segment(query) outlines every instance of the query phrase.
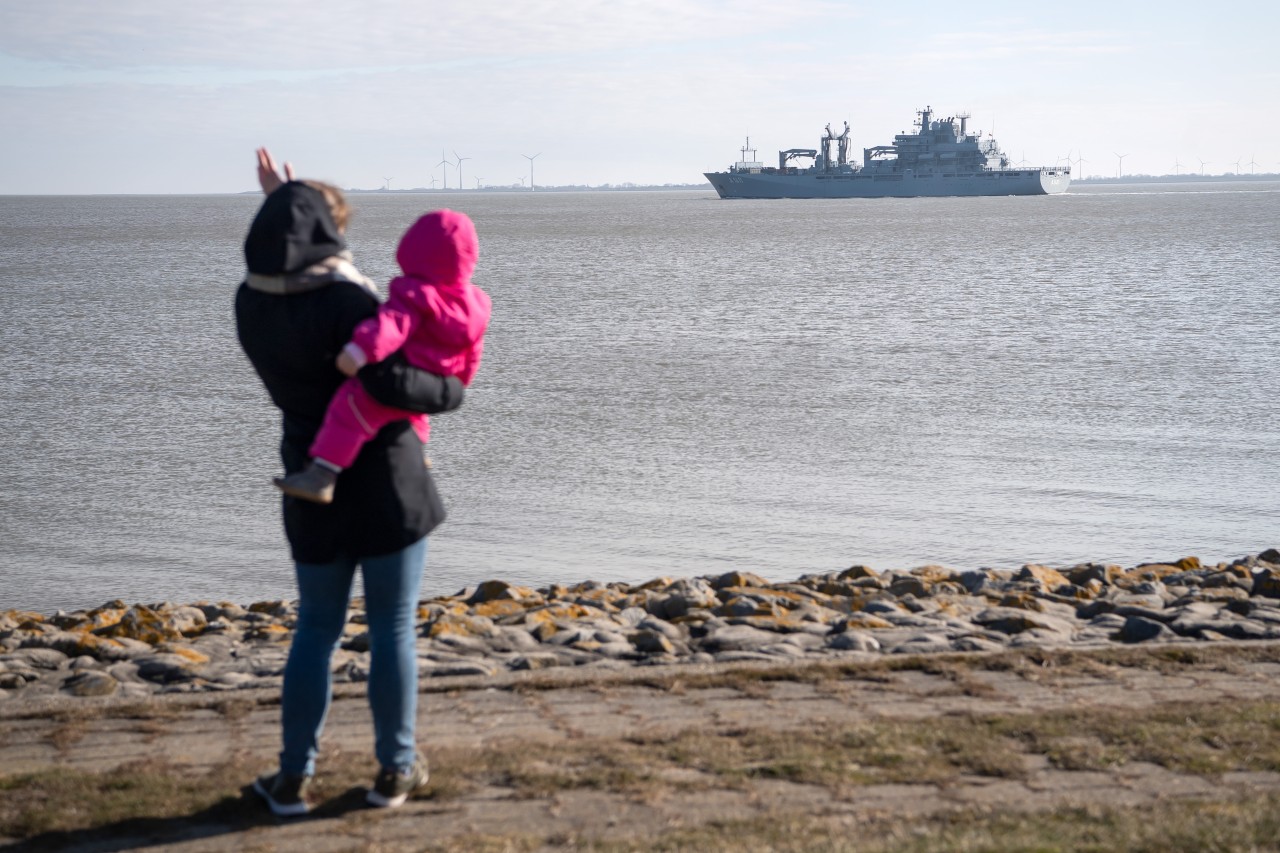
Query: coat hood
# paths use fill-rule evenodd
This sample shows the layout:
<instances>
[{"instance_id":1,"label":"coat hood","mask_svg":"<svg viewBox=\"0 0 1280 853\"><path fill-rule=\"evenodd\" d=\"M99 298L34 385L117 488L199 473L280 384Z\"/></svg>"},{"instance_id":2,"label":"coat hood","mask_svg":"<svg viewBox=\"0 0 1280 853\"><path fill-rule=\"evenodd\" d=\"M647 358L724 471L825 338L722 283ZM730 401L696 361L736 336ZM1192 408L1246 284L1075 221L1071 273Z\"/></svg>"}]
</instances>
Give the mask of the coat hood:
<instances>
[{"instance_id":1,"label":"coat hood","mask_svg":"<svg viewBox=\"0 0 1280 853\"><path fill-rule=\"evenodd\" d=\"M279 275L297 272L329 257L337 255L347 247L332 218L322 193L302 182L291 181L282 185L267 197L252 223L244 245L245 258L250 272L262 275Z\"/></svg>"},{"instance_id":2,"label":"coat hood","mask_svg":"<svg viewBox=\"0 0 1280 853\"><path fill-rule=\"evenodd\" d=\"M397 251L397 261L405 275L441 285L465 284L469 281L478 260L478 241L474 225L468 216L462 213L446 209L428 213L419 218L403 235Z\"/></svg>"}]
</instances>

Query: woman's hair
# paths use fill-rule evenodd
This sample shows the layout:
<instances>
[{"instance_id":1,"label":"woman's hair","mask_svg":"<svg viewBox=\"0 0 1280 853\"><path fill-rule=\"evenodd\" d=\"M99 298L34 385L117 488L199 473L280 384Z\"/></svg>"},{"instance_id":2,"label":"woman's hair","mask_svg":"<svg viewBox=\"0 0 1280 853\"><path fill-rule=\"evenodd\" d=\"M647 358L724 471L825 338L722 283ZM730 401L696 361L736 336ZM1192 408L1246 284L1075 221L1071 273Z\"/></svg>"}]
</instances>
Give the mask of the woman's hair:
<instances>
[{"instance_id":1,"label":"woman's hair","mask_svg":"<svg viewBox=\"0 0 1280 853\"><path fill-rule=\"evenodd\" d=\"M335 225L341 233L345 231L351 215L351 209L342 190L335 185L316 180L306 179L301 182L318 191L323 195Z\"/></svg>"}]
</instances>

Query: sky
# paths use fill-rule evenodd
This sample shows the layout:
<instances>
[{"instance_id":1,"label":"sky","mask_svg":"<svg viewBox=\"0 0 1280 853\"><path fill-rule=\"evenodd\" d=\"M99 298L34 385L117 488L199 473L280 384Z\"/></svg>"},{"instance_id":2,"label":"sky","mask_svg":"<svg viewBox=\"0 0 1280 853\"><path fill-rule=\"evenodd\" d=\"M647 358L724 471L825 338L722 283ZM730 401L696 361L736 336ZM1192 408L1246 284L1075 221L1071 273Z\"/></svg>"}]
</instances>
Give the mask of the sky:
<instances>
[{"instance_id":1,"label":"sky","mask_svg":"<svg viewBox=\"0 0 1280 853\"><path fill-rule=\"evenodd\" d=\"M1280 172L1280 52L1280 5L1271 1L1033 3L916 0L912 3L733 0L251 0L187 3L164 0L0 0L0 194L221 193L255 189L254 149L263 144L306 175L353 188L459 186L458 157L464 186L693 183L739 159L747 135L762 161L775 163L778 149L815 147L825 125L849 122L854 153L909 130L917 110L930 105L939 117L969 112L971 128L994 136L1013 161L1047 166L1076 159L1083 175Z\"/></svg>"}]
</instances>

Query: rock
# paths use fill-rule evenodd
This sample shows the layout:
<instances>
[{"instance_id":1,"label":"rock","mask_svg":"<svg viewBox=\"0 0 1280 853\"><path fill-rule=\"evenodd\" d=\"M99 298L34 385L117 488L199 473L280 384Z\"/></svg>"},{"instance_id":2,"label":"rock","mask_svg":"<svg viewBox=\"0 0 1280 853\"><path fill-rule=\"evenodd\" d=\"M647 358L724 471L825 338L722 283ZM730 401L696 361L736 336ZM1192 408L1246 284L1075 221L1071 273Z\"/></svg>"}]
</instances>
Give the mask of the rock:
<instances>
[{"instance_id":1,"label":"rock","mask_svg":"<svg viewBox=\"0 0 1280 853\"><path fill-rule=\"evenodd\" d=\"M944 635L934 633L914 635L888 649L891 654L929 654L952 651L950 639Z\"/></svg>"},{"instance_id":2,"label":"rock","mask_svg":"<svg viewBox=\"0 0 1280 853\"><path fill-rule=\"evenodd\" d=\"M889 589L890 593L900 598L908 595L921 597L929 595L929 588L921 578L913 576L896 577L890 584Z\"/></svg>"},{"instance_id":3,"label":"rock","mask_svg":"<svg viewBox=\"0 0 1280 853\"><path fill-rule=\"evenodd\" d=\"M831 630L838 632L850 629L886 629L892 627L892 623L885 619L875 615L864 612L858 612L850 614L835 622Z\"/></svg>"},{"instance_id":4,"label":"rock","mask_svg":"<svg viewBox=\"0 0 1280 853\"><path fill-rule=\"evenodd\" d=\"M882 599L877 599L867 602L864 606L861 612L871 614L900 614L905 612L905 608L895 601Z\"/></svg>"},{"instance_id":5,"label":"rock","mask_svg":"<svg viewBox=\"0 0 1280 853\"><path fill-rule=\"evenodd\" d=\"M756 614L759 608L756 602L741 596L736 596L731 598L714 611L719 615L728 617L733 616L744 616Z\"/></svg>"},{"instance_id":6,"label":"rock","mask_svg":"<svg viewBox=\"0 0 1280 853\"><path fill-rule=\"evenodd\" d=\"M720 599L713 588L704 580L698 579L682 579L674 582L663 588L659 594L649 599L646 608L650 614L667 619L677 618L685 615L695 608L711 609L719 606Z\"/></svg>"},{"instance_id":7,"label":"rock","mask_svg":"<svg viewBox=\"0 0 1280 853\"><path fill-rule=\"evenodd\" d=\"M1056 589L1064 585L1070 585L1071 581L1061 573L1056 570L1038 564L1026 564L1013 577L1013 581L1031 581L1037 583L1045 589L1050 590Z\"/></svg>"},{"instance_id":8,"label":"rock","mask_svg":"<svg viewBox=\"0 0 1280 853\"><path fill-rule=\"evenodd\" d=\"M512 670L538 670L556 667L561 665L561 660L557 655L549 653L532 653L516 657L508 664Z\"/></svg>"},{"instance_id":9,"label":"rock","mask_svg":"<svg viewBox=\"0 0 1280 853\"><path fill-rule=\"evenodd\" d=\"M182 656L169 653L160 653L136 661L138 677L156 683L165 684L189 680L195 677L192 671L192 663Z\"/></svg>"},{"instance_id":10,"label":"rock","mask_svg":"<svg viewBox=\"0 0 1280 853\"><path fill-rule=\"evenodd\" d=\"M769 582L757 575L748 572L732 571L720 575L709 580L711 587L717 591L728 587L769 587Z\"/></svg>"},{"instance_id":11,"label":"rock","mask_svg":"<svg viewBox=\"0 0 1280 853\"><path fill-rule=\"evenodd\" d=\"M699 648L710 653L737 651L753 651L777 641L777 634L744 625L729 625L712 632L698 643Z\"/></svg>"},{"instance_id":12,"label":"rock","mask_svg":"<svg viewBox=\"0 0 1280 853\"><path fill-rule=\"evenodd\" d=\"M1138 616L1131 616L1126 618L1124 623L1119 632L1119 640L1128 643L1135 643L1176 638L1176 634L1161 622Z\"/></svg>"},{"instance_id":13,"label":"rock","mask_svg":"<svg viewBox=\"0 0 1280 853\"><path fill-rule=\"evenodd\" d=\"M652 631L660 634L670 641L679 641L684 639L685 635L678 626L652 616L648 616L636 625L637 629Z\"/></svg>"},{"instance_id":14,"label":"rock","mask_svg":"<svg viewBox=\"0 0 1280 853\"><path fill-rule=\"evenodd\" d=\"M856 564L841 572L837 577L841 580L855 580L867 578L875 578L880 574L873 569L864 565Z\"/></svg>"},{"instance_id":15,"label":"rock","mask_svg":"<svg viewBox=\"0 0 1280 853\"><path fill-rule=\"evenodd\" d=\"M114 694L119 689L119 682L108 673L97 671L81 671L67 680L64 684L62 689L67 692L79 697L106 696Z\"/></svg>"},{"instance_id":16,"label":"rock","mask_svg":"<svg viewBox=\"0 0 1280 853\"><path fill-rule=\"evenodd\" d=\"M523 627L513 626L502 626L496 629L495 635L488 640L489 647L495 651L502 652L522 652L535 649L540 645L539 640Z\"/></svg>"},{"instance_id":17,"label":"rock","mask_svg":"<svg viewBox=\"0 0 1280 853\"><path fill-rule=\"evenodd\" d=\"M504 600L518 602L530 600L542 601L542 596L532 589L527 587L517 586L498 580L487 580L478 585L466 600L467 604L472 605L499 600Z\"/></svg>"},{"instance_id":18,"label":"rock","mask_svg":"<svg viewBox=\"0 0 1280 853\"><path fill-rule=\"evenodd\" d=\"M1254 575L1251 591L1252 595L1270 598L1280 598L1280 570L1270 569L1263 569Z\"/></svg>"},{"instance_id":19,"label":"rock","mask_svg":"<svg viewBox=\"0 0 1280 853\"><path fill-rule=\"evenodd\" d=\"M1048 614L1006 607L991 607L972 617L972 623L1007 634L1016 634L1035 629L1047 631L1059 637L1070 637L1078 627L1072 620Z\"/></svg>"},{"instance_id":20,"label":"rock","mask_svg":"<svg viewBox=\"0 0 1280 853\"><path fill-rule=\"evenodd\" d=\"M1005 647L1005 643L982 636L971 635L958 638L952 641L952 648L957 651L966 652L989 652L1001 650Z\"/></svg>"},{"instance_id":21,"label":"rock","mask_svg":"<svg viewBox=\"0 0 1280 853\"><path fill-rule=\"evenodd\" d=\"M621 624L634 627L649 616L648 612L640 607L631 606L623 609L618 615L618 620Z\"/></svg>"},{"instance_id":22,"label":"rock","mask_svg":"<svg viewBox=\"0 0 1280 853\"><path fill-rule=\"evenodd\" d=\"M430 672L430 677L473 676L489 677L495 674L497 670L494 665L481 661L476 661L438 666Z\"/></svg>"},{"instance_id":23,"label":"rock","mask_svg":"<svg viewBox=\"0 0 1280 853\"><path fill-rule=\"evenodd\" d=\"M5 655L1 659L21 662L32 668L42 670L57 670L68 663L69 659L67 655L52 648L27 647Z\"/></svg>"},{"instance_id":24,"label":"rock","mask_svg":"<svg viewBox=\"0 0 1280 853\"><path fill-rule=\"evenodd\" d=\"M844 651L875 652L879 651L881 647L879 641L869 634L861 631L845 631L841 633L832 635L827 645L832 649Z\"/></svg>"},{"instance_id":25,"label":"rock","mask_svg":"<svg viewBox=\"0 0 1280 853\"><path fill-rule=\"evenodd\" d=\"M629 640L634 647L636 651L646 654L674 654L674 647L671 641L661 633L647 629L638 631L630 635Z\"/></svg>"}]
</instances>

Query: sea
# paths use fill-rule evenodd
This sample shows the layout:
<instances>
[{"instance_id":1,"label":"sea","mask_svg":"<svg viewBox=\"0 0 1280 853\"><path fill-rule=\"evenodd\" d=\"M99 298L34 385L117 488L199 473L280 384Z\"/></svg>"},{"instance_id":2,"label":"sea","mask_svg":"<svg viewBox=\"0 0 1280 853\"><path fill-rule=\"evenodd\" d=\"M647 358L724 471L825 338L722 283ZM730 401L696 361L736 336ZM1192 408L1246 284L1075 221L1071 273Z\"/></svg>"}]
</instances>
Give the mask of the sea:
<instances>
[{"instance_id":1,"label":"sea","mask_svg":"<svg viewBox=\"0 0 1280 853\"><path fill-rule=\"evenodd\" d=\"M883 571L936 564L959 569L1102 561L1131 565L1192 555L1216 563L1280 545L1280 181L1076 186L1058 197L723 201L709 191L356 193L349 240L359 266L386 290L399 234L421 213L444 205L470 214L482 239L476 279L495 307L481 370L460 411L434 417L429 453L450 517L431 537L423 595L448 594L491 577L529 586L754 572L776 582L862 563ZM291 599L296 593L271 476L280 473L278 416L236 343L231 300L243 275L242 240L260 195L0 197L0 607L50 611L125 602Z\"/></svg>"}]
</instances>

